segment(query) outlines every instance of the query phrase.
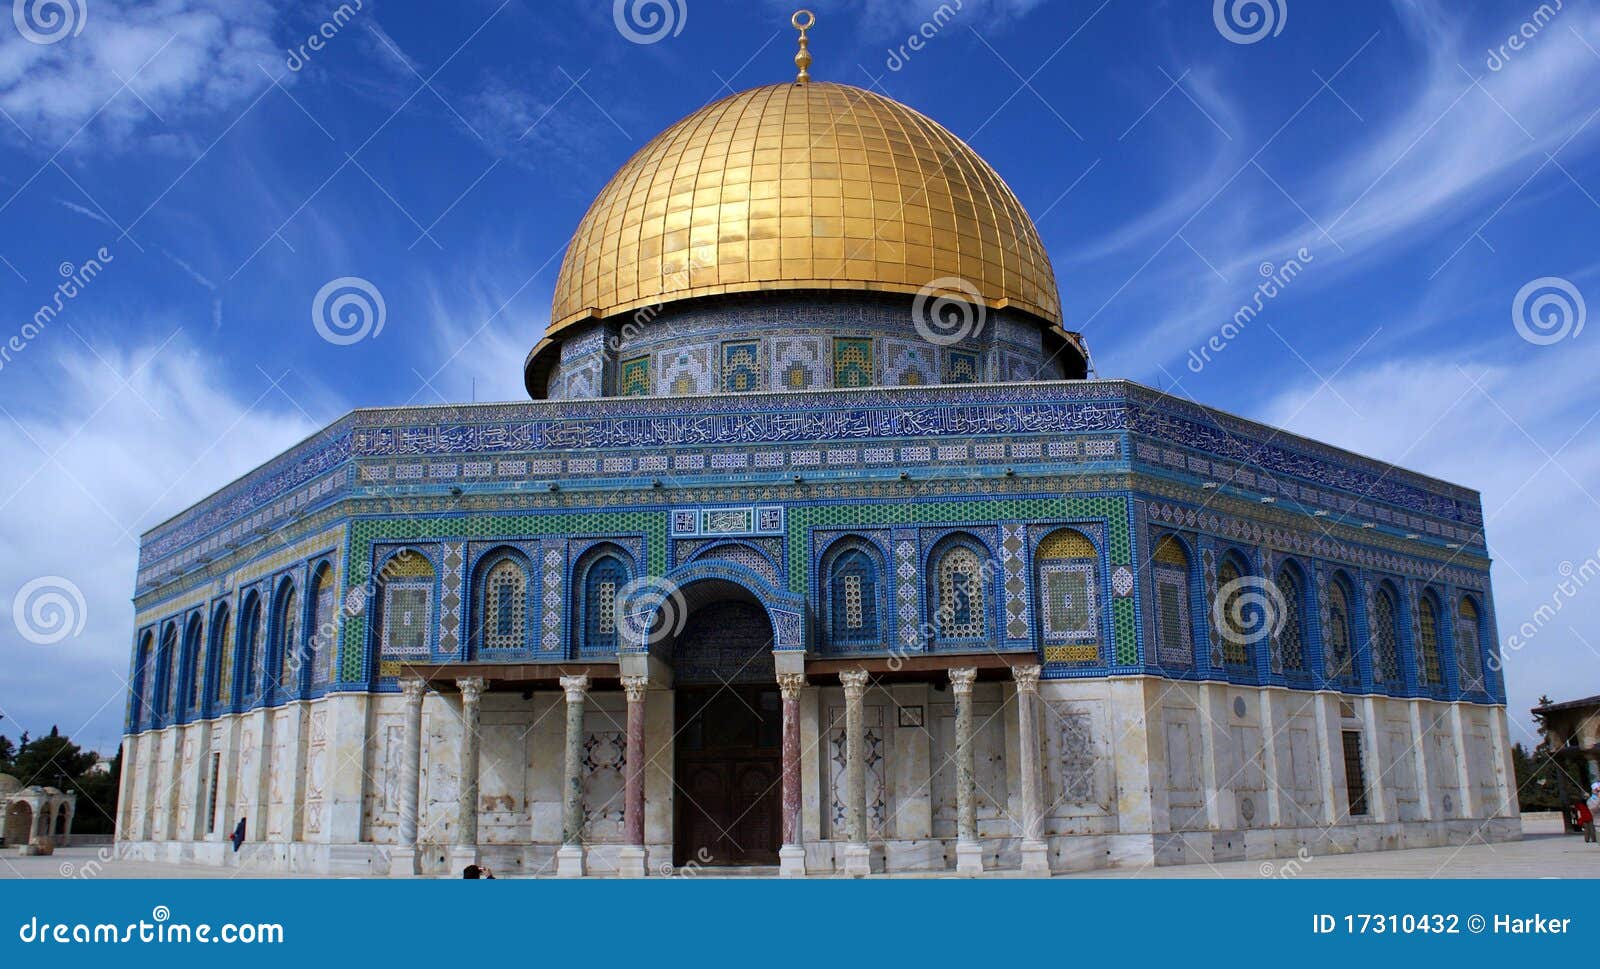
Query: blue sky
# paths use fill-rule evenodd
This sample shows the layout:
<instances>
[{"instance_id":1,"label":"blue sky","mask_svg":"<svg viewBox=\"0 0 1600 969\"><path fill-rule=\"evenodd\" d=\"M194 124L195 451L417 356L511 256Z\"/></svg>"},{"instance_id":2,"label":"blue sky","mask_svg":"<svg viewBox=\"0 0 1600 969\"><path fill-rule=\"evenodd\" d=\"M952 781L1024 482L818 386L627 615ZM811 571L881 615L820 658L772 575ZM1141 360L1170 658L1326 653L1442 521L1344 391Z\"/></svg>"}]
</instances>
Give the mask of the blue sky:
<instances>
[{"instance_id":1,"label":"blue sky","mask_svg":"<svg viewBox=\"0 0 1600 969\"><path fill-rule=\"evenodd\" d=\"M654 134L717 96L793 76L791 6L745 0L636 2L620 28L610 1L366 2L316 50L299 48L334 15L333 2L71 0L64 37L48 44L49 24L0 30L0 284L8 340L92 258L104 267L25 348L0 363L0 606L39 577L62 576L83 594L82 629L51 645L34 645L0 623L0 733L60 727L108 750L119 732L138 534L354 406L519 398L521 358L543 328L562 246L605 179ZM1483 490L1502 640L1547 604L1560 604L1508 663L1514 736L1524 740L1533 699L1600 694L1600 588L1557 592L1566 567L1600 556L1599 334L1537 315L1519 331L1512 310L1525 285L1552 277L1600 307L1600 5L1451 0L1203 2L948 0L949 22L926 0L815 3L814 77L871 87L927 113L976 147L1032 211L1057 269L1068 326L1084 332L1102 376L1126 377ZM349 346L332 346L313 328L309 306L326 282L349 275L371 280L387 305L383 332ZM1304 270L1202 366L1192 358L1289 258Z\"/></svg>"}]
</instances>

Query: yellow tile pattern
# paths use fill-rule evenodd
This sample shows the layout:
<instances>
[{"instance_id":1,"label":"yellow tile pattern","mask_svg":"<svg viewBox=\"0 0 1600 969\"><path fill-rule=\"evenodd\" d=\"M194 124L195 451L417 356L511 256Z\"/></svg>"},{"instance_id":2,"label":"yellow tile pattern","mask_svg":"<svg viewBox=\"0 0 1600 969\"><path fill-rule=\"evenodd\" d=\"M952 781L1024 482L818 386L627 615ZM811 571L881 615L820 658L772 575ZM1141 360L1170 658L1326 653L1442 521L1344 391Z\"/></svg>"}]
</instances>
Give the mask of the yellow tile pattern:
<instances>
[{"instance_id":1,"label":"yellow tile pattern","mask_svg":"<svg viewBox=\"0 0 1600 969\"><path fill-rule=\"evenodd\" d=\"M663 132L626 163L599 195L572 238L554 293L551 335L576 322L689 297L777 289L841 289L914 293L943 276L963 278L993 307L1015 306L1059 325L1061 318L1055 277L1034 226L1012 191L973 150L940 125L904 105L857 87L830 83L784 84L747 90L705 107Z\"/></svg>"}]
</instances>

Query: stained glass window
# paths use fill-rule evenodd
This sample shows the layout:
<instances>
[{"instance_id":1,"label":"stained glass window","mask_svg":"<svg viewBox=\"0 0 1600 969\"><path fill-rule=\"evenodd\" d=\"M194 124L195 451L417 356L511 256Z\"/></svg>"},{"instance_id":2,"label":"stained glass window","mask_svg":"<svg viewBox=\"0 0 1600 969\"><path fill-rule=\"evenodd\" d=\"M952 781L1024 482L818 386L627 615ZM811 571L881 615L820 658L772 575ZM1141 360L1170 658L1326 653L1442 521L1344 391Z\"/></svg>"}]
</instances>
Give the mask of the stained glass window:
<instances>
[{"instance_id":1,"label":"stained glass window","mask_svg":"<svg viewBox=\"0 0 1600 969\"><path fill-rule=\"evenodd\" d=\"M1419 607L1419 643L1418 672L1420 681L1423 685L1432 686L1443 685L1443 679L1438 646L1438 631L1437 610L1431 597L1425 594L1421 597Z\"/></svg>"},{"instance_id":2,"label":"stained glass window","mask_svg":"<svg viewBox=\"0 0 1600 969\"><path fill-rule=\"evenodd\" d=\"M1356 675L1352 645L1353 639L1349 599L1343 582L1336 579L1328 586L1329 606L1329 625L1326 633L1327 647L1327 674L1331 679L1349 681Z\"/></svg>"},{"instance_id":3,"label":"stained glass window","mask_svg":"<svg viewBox=\"0 0 1600 969\"><path fill-rule=\"evenodd\" d=\"M984 591L978 556L971 549L964 546L958 546L945 553L938 566L937 629L940 637L953 639L982 637L986 632Z\"/></svg>"},{"instance_id":4,"label":"stained glass window","mask_svg":"<svg viewBox=\"0 0 1600 969\"><path fill-rule=\"evenodd\" d=\"M247 599L238 634L242 648L241 661L242 682L240 691L243 698L249 700L258 694L264 662L262 654L264 650L265 624L262 620L262 610L259 596L252 592Z\"/></svg>"},{"instance_id":5,"label":"stained glass window","mask_svg":"<svg viewBox=\"0 0 1600 969\"><path fill-rule=\"evenodd\" d=\"M1192 660L1193 640L1189 601L1190 567L1188 557L1180 543L1170 536L1165 536L1156 545L1153 562L1158 652L1160 662L1169 666L1188 666Z\"/></svg>"},{"instance_id":6,"label":"stained glass window","mask_svg":"<svg viewBox=\"0 0 1600 969\"><path fill-rule=\"evenodd\" d=\"M598 583L596 598L596 615L599 631L604 634L614 633L616 628L616 583L611 580L605 580Z\"/></svg>"},{"instance_id":7,"label":"stained glass window","mask_svg":"<svg viewBox=\"0 0 1600 969\"><path fill-rule=\"evenodd\" d=\"M1380 588L1376 595L1372 622L1374 646L1374 678L1376 682L1398 685L1400 677L1399 650L1400 638L1398 628L1399 614L1395 599L1389 590Z\"/></svg>"},{"instance_id":8,"label":"stained glass window","mask_svg":"<svg viewBox=\"0 0 1600 969\"><path fill-rule=\"evenodd\" d=\"M203 696L203 683L205 671L203 640L203 626L198 616L190 621L186 634L184 654L185 658L185 698L184 707L187 711L194 712L198 710Z\"/></svg>"},{"instance_id":9,"label":"stained glass window","mask_svg":"<svg viewBox=\"0 0 1600 969\"><path fill-rule=\"evenodd\" d=\"M586 653L612 653L618 649L617 597L627 580L627 573L623 564L615 555L605 555L597 560L588 569L584 582L584 597L582 605L584 613L582 650Z\"/></svg>"},{"instance_id":10,"label":"stained glass window","mask_svg":"<svg viewBox=\"0 0 1600 969\"><path fill-rule=\"evenodd\" d=\"M154 679L152 667L153 659L153 644L151 635L147 632L141 639L136 656L133 721L136 725L144 721L151 707L149 691Z\"/></svg>"},{"instance_id":11,"label":"stained glass window","mask_svg":"<svg viewBox=\"0 0 1600 969\"><path fill-rule=\"evenodd\" d=\"M1279 571L1276 583L1281 600L1282 616L1277 627L1276 645L1278 657L1285 671L1300 672L1306 669L1305 657L1304 614L1300 581L1292 569L1287 567Z\"/></svg>"},{"instance_id":12,"label":"stained glass window","mask_svg":"<svg viewBox=\"0 0 1600 969\"><path fill-rule=\"evenodd\" d=\"M335 584L331 569L326 566L318 570L314 582L312 596L312 610L309 646L311 656L312 682L314 686L324 686L334 680L338 651L338 622L336 618Z\"/></svg>"},{"instance_id":13,"label":"stained glass window","mask_svg":"<svg viewBox=\"0 0 1600 969\"><path fill-rule=\"evenodd\" d=\"M169 625L163 634L158 663L159 676L157 700L154 708L162 717L170 717L173 709L174 697L173 678L180 663L176 654L178 648L176 626Z\"/></svg>"},{"instance_id":14,"label":"stained glass window","mask_svg":"<svg viewBox=\"0 0 1600 969\"><path fill-rule=\"evenodd\" d=\"M1459 605L1455 639L1457 651L1460 687L1464 691L1480 691L1484 689L1484 681L1479 633L1480 621L1476 605L1469 599L1463 598Z\"/></svg>"},{"instance_id":15,"label":"stained glass window","mask_svg":"<svg viewBox=\"0 0 1600 969\"><path fill-rule=\"evenodd\" d=\"M297 691L299 683L299 673L302 663L299 606L297 593L292 586L287 586L281 594L277 611L277 627L278 639L274 651L280 660L277 683L280 689L290 692Z\"/></svg>"},{"instance_id":16,"label":"stained glass window","mask_svg":"<svg viewBox=\"0 0 1600 969\"><path fill-rule=\"evenodd\" d=\"M213 620L212 634L219 659L215 670L214 701L218 704L226 704L231 701L235 646L231 619L227 606L223 605L218 610Z\"/></svg>"},{"instance_id":17,"label":"stained glass window","mask_svg":"<svg viewBox=\"0 0 1600 969\"><path fill-rule=\"evenodd\" d=\"M1247 669L1252 666L1247 632L1234 623L1233 602L1215 602L1213 612L1219 619L1223 627L1219 631L1222 642L1224 662L1227 666ZM1218 596L1228 594L1235 598L1241 594L1237 585L1242 579L1242 572L1234 560L1228 559L1219 567L1217 575Z\"/></svg>"},{"instance_id":18,"label":"stained glass window","mask_svg":"<svg viewBox=\"0 0 1600 969\"><path fill-rule=\"evenodd\" d=\"M527 572L522 563L516 559L508 556L493 564L485 574L482 608L482 646L486 649L524 649L527 644Z\"/></svg>"},{"instance_id":19,"label":"stained glass window","mask_svg":"<svg viewBox=\"0 0 1600 969\"><path fill-rule=\"evenodd\" d=\"M428 658L432 642L433 604L435 585L435 570L429 558L417 550L403 549L388 560L379 571L382 580L381 611L377 626L381 630L379 675L383 677L398 676L404 663Z\"/></svg>"},{"instance_id":20,"label":"stained glass window","mask_svg":"<svg viewBox=\"0 0 1600 969\"><path fill-rule=\"evenodd\" d=\"M877 607L877 570L875 560L861 548L850 548L837 555L829 565L827 593L831 636L835 642L859 645L875 643L879 638Z\"/></svg>"}]
</instances>

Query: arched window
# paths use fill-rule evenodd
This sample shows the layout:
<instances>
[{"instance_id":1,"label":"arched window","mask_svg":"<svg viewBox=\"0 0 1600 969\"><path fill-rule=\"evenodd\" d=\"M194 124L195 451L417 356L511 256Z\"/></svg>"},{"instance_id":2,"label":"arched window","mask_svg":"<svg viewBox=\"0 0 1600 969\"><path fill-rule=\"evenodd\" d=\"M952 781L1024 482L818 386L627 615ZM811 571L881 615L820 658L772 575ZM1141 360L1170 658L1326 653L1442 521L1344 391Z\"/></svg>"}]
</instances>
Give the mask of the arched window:
<instances>
[{"instance_id":1,"label":"arched window","mask_svg":"<svg viewBox=\"0 0 1600 969\"><path fill-rule=\"evenodd\" d=\"M478 623L480 648L488 650L520 650L528 648L528 571L522 559L509 554L504 554L486 563L487 568L482 569L479 585Z\"/></svg>"},{"instance_id":2,"label":"arched window","mask_svg":"<svg viewBox=\"0 0 1600 969\"><path fill-rule=\"evenodd\" d=\"M173 712L173 705L175 701L175 691L173 681L180 664L177 656L178 646L177 625L170 623L163 630L161 644L158 651L156 692L153 707L155 714L163 722L169 722Z\"/></svg>"},{"instance_id":3,"label":"arched window","mask_svg":"<svg viewBox=\"0 0 1600 969\"><path fill-rule=\"evenodd\" d=\"M183 707L186 713L193 714L198 712L202 701L205 670L205 653L203 647L203 622L198 614L190 618L186 629L184 651L184 673L181 681L184 688L184 700Z\"/></svg>"},{"instance_id":4,"label":"arched window","mask_svg":"<svg viewBox=\"0 0 1600 969\"><path fill-rule=\"evenodd\" d=\"M1467 692L1482 692L1485 688L1482 659L1480 630L1481 620L1477 607L1470 597L1462 597L1459 603L1455 635L1460 690Z\"/></svg>"},{"instance_id":5,"label":"arched window","mask_svg":"<svg viewBox=\"0 0 1600 969\"><path fill-rule=\"evenodd\" d=\"M1399 623L1400 615L1395 596L1386 585L1379 588L1374 600L1374 612L1372 617L1373 655L1374 682L1393 687L1400 685L1400 670L1399 647L1401 639Z\"/></svg>"},{"instance_id":6,"label":"arched window","mask_svg":"<svg viewBox=\"0 0 1600 969\"><path fill-rule=\"evenodd\" d=\"M154 664L153 636L147 631L141 636L136 650L134 671L133 706L131 714L131 726L137 730L146 720L151 709L150 693L155 677Z\"/></svg>"},{"instance_id":7,"label":"arched window","mask_svg":"<svg viewBox=\"0 0 1600 969\"><path fill-rule=\"evenodd\" d=\"M1193 648L1193 630L1190 611L1191 567L1189 557L1182 543L1172 535L1162 537L1156 544L1152 557L1157 656L1162 665L1170 667L1186 667L1192 664Z\"/></svg>"},{"instance_id":8,"label":"arched window","mask_svg":"<svg viewBox=\"0 0 1600 969\"><path fill-rule=\"evenodd\" d=\"M850 540L830 553L824 561L824 585L823 594L831 643L837 646L853 648L872 648L882 644L885 635L879 607L879 589L880 559L868 546Z\"/></svg>"},{"instance_id":9,"label":"arched window","mask_svg":"<svg viewBox=\"0 0 1600 969\"><path fill-rule=\"evenodd\" d=\"M232 696L232 679L234 675L234 657L235 647L230 613L227 603L218 606L213 616L211 627L211 652L216 658L212 698L215 706L220 708L230 703Z\"/></svg>"},{"instance_id":10,"label":"arched window","mask_svg":"<svg viewBox=\"0 0 1600 969\"><path fill-rule=\"evenodd\" d=\"M435 570L429 559L419 551L404 549L389 559L380 570L382 593L379 599L381 615L375 623L379 631L379 675L385 677L398 676L402 663L425 661L431 653L432 607L435 588Z\"/></svg>"},{"instance_id":11,"label":"arched window","mask_svg":"<svg viewBox=\"0 0 1600 969\"><path fill-rule=\"evenodd\" d=\"M300 605L297 592L292 582L286 580L280 587L274 612L273 630L275 635L272 652L278 663L274 685L283 694L294 695L298 693L300 681L299 674L304 662L300 620Z\"/></svg>"},{"instance_id":12,"label":"arched window","mask_svg":"<svg viewBox=\"0 0 1600 969\"><path fill-rule=\"evenodd\" d=\"M312 687L323 687L334 681L339 645L339 624L336 617L335 584L332 568L324 562L317 570L312 580L310 601L311 611L307 651L311 670Z\"/></svg>"},{"instance_id":13,"label":"arched window","mask_svg":"<svg viewBox=\"0 0 1600 969\"><path fill-rule=\"evenodd\" d=\"M1305 613L1303 595L1303 586L1298 569L1292 565L1286 565L1278 571L1275 581L1283 614L1278 618L1274 640L1275 657L1282 670L1287 673L1301 673L1307 670L1305 650Z\"/></svg>"},{"instance_id":14,"label":"arched window","mask_svg":"<svg viewBox=\"0 0 1600 969\"><path fill-rule=\"evenodd\" d=\"M934 572L933 605L936 637L947 640L983 638L987 632L985 584L979 556L972 546L956 543L938 558Z\"/></svg>"},{"instance_id":15,"label":"arched window","mask_svg":"<svg viewBox=\"0 0 1600 969\"><path fill-rule=\"evenodd\" d=\"M1092 540L1075 529L1064 528L1052 532L1041 541L1035 553L1040 627L1046 661L1055 662L1099 662L1101 653L1098 599L1098 556Z\"/></svg>"},{"instance_id":16,"label":"arched window","mask_svg":"<svg viewBox=\"0 0 1600 969\"><path fill-rule=\"evenodd\" d=\"M1250 591L1244 587L1244 571L1237 557L1229 555L1222 562L1217 571L1217 586L1212 607L1213 616L1219 624L1218 632L1221 640L1224 665L1232 670L1254 673L1251 655L1252 632L1245 623L1249 622L1242 608L1242 600Z\"/></svg>"},{"instance_id":17,"label":"arched window","mask_svg":"<svg viewBox=\"0 0 1600 969\"><path fill-rule=\"evenodd\" d=\"M618 594L627 583L627 568L617 555L603 554L592 562L586 570L582 587L582 640L580 646L580 655L602 655L614 653L619 649L617 605Z\"/></svg>"},{"instance_id":18,"label":"arched window","mask_svg":"<svg viewBox=\"0 0 1600 969\"><path fill-rule=\"evenodd\" d=\"M265 625L260 595L252 589L246 600L238 633L242 650L240 668L241 680L239 690L241 698L247 703L259 695L265 664Z\"/></svg>"},{"instance_id":19,"label":"arched window","mask_svg":"<svg viewBox=\"0 0 1600 969\"><path fill-rule=\"evenodd\" d=\"M1353 645L1355 641L1351 605L1351 597L1344 579L1340 576L1335 576L1328 586L1328 622L1324 637L1326 650L1326 673L1330 680L1347 683L1356 680L1357 674Z\"/></svg>"},{"instance_id":20,"label":"arched window","mask_svg":"<svg viewBox=\"0 0 1600 969\"><path fill-rule=\"evenodd\" d=\"M1418 620L1418 655L1417 660L1419 681L1423 686L1434 687L1443 685L1443 679L1438 642L1438 610L1431 593L1426 592L1420 597Z\"/></svg>"}]
</instances>

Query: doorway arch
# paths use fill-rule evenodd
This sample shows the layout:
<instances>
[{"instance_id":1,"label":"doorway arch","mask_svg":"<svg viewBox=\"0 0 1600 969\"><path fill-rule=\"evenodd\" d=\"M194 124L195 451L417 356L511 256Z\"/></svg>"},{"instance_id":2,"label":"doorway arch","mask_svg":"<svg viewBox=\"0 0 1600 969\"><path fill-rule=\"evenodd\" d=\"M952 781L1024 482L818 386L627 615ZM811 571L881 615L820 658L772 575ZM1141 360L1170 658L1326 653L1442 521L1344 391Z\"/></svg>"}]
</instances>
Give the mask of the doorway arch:
<instances>
[{"instance_id":1,"label":"doorway arch","mask_svg":"<svg viewBox=\"0 0 1600 969\"><path fill-rule=\"evenodd\" d=\"M5 814L4 833L5 841L8 846L18 846L27 845L31 840L34 824L34 815L32 807L24 801L14 800L9 806Z\"/></svg>"},{"instance_id":2,"label":"doorway arch","mask_svg":"<svg viewBox=\"0 0 1600 969\"><path fill-rule=\"evenodd\" d=\"M774 624L765 605L750 588L725 578L705 578L680 589L685 621L663 650L674 671L676 723L674 746L674 864L706 866L773 865L779 860L781 804L781 708L773 666Z\"/></svg>"}]
</instances>

